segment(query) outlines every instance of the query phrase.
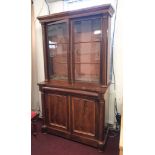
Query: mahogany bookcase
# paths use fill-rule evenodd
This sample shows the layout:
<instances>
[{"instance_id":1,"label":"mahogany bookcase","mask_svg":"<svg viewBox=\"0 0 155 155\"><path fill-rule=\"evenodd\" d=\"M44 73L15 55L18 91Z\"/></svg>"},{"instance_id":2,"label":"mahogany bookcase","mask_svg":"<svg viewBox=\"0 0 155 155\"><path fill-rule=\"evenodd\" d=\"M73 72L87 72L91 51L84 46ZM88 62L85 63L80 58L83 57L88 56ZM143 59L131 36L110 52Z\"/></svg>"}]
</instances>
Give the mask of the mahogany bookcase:
<instances>
[{"instance_id":1,"label":"mahogany bookcase","mask_svg":"<svg viewBox=\"0 0 155 155\"><path fill-rule=\"evenodd\" d=\"M44 59L45 81L38 83L41 92L43 117L44 123L42 127L42 131L60 136L69 139L93 146L103 150L106 139L105 128L106 125L105 120L105 103L106 101L105 94L111 81L110 76L111 53L110 48L111 43L110 40L111 36L110 32L111 18L114 12L113 7L109 4L95 7L59 13L38 17L42 27L43 49L44 55Z\"/></svg>"}]
</instances>

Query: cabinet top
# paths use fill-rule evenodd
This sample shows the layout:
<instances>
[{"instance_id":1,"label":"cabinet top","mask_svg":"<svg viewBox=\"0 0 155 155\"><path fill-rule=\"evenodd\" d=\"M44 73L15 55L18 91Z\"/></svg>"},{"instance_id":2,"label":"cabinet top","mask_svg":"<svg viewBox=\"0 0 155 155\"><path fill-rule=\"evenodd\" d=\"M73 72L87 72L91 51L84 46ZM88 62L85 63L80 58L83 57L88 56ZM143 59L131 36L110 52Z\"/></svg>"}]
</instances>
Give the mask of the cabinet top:
<instances>
[{"instance_id":1,"label":"cabinet top","mask_svg":"<svg viewBox=\"0 0 155 155\"><path fill-rule=\"evenodd\" d=\"M103 4L105 5L100 5L98 6L85 8L71 11L62 12L49 15L43 16L41 16L37 17L41 24L42 23L51 22L53 21L60 20L64 19L73 18L84 16L95 15L99 14L103 14L111 16L113 15L114 11L113 6L112 8L111 4Z\"/></svg>"}]
</instances>

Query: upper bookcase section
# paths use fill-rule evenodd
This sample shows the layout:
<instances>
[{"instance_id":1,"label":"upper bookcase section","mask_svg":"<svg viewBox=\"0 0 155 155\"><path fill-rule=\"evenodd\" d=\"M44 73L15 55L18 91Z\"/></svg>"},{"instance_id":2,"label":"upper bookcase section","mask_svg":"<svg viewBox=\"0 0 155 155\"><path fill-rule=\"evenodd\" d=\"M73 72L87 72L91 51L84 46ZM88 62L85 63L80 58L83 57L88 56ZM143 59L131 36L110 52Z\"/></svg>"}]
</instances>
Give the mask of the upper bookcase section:
<instances>
[{"instance_id":1,"label":"upper bookcase section","mask_svg":"<svg viewBox=\"0 0 155 155\"><path fill-rule=\"evenodd\" d=\"M82 9L75 10L71 11L62 12L54 14L43 16L37 17L41 24L42 23L46 23L54 21L62 20L63 19L74 18L81 17L82 14L83 18L85 16L89 16L93 14L94 15L102 14L112 16L114 12L114 10L112 6L110 5L112 4L106 4L102 5L91 7L86 8Z\"/></svg>"}]
</instances>

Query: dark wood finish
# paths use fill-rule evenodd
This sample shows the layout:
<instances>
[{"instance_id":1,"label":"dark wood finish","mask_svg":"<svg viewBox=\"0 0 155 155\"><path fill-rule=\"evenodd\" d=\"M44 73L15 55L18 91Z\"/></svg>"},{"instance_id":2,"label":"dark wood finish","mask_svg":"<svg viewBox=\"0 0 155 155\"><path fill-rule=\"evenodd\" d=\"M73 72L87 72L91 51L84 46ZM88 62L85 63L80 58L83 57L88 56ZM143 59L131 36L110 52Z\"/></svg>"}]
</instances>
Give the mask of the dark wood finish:
<instances>
[{"instance_id":1,"label":"dark wood finish","mask_svg":"<svg viewBox=\"0 0 155 155\"><path fill-rule=\"evenodd\" d=\"M50 15L46 16L42 16L38 17L39 21L42 23L46 22L50 22L62 20L72 18L82 17L91 15L95 15L102 14L112 16L114 12L114 11L113 7L109 4L104 5L98 6L87 8L71 11L63 12Z\"/></svg>"},{"instance_id":2,"label":"dark wood finish","mask_svg":"<svg viewBox=\"0 0 155 155\"><path fill-rule=\"evenodd\" d=\"M107 44L108 46L108 16L104 16L103 19L102 24L104 25L102 30L104 35L102 36L103 42L103 51L107 51L108 47ZM108 55L107 57L108 52L102 52L103 56L102 54L102 64L103 68L102 77L103 79L102 84L107 85L107 69Z\"/></svg>"},{"instance_id":3,"label":"dark wood finish","mask_svg":"<svg viewBox=\"0 0 155 155\"><path fill-rule=\"evenodd\" d=\"M68 34L68 41L69 43L67 51L67 63L70 64L71 64L71 55L70 50L71 52L70 44L71 46L70 41L70 36L69 38L70 34L70 22L68 18L67 20L66 24L67 22L67 26L68 30L67 28ZM68 81L70 84L72 79L71 74L71 70L72 66L70 65L68 65Z\"/></svg>"},{"instance_id":4,"label":"dark wood finish","mask_svg":"<svg viewBox=\"0 0 155 155\"><path fill-rule=\"evenodd\" d=\"M62 95L52 94L47 94L46 97L46 103L48 106L48 125L54 128L57 128L63 130L67 130L68 128L68 106L67 97Z\"/></svg>"},{"instance_id":5,"label":"dark wood finish","mask_svg":"<svg viewBox=\"0 0 155 155\"><path fill-rule=\"evenodd\" d=\"M41 92L41 96L42 106L42 115L43 123L42 128L42 132L46 132L46 129L47 125L46 127L47 123L47 118L46 120L47 116L47 105L45 103L45 93L43 92Z\"/></svg>"},{"instance_id":6,"label":"dark wood finish","mask_svg":"<svg viewBox=\"0 0 155 155\"><path fill-rule=\"evenodd\" d=\"M46 82L48 81L41 82L37 85L41 86L39 87L41 92L45 87L48 87L49 89L52 88L66 88L70 90L70 89L73 90L89 91L90 92L101 93L99 92L105 93L108 86L109 85L102 85L95 83L85 83L79 82L73 83L69 83L65 81L53 80L49 80L51 81Z\"/></svg>"},{"instance_id":7,"label":"dark wood finish","mask_svg":"<svg viewBox=\"0 0 155 155\"><path fill-rule=\"evenodd\" d=\"M111 21L110 17L108 17L108 21L106 22L108 22L108 26L107 39L107 86L111 81L111 63L112 65L111 60L111 55L112 51L111 53L112 46L111 48L111 43L108 38L108 36L111 36Z\"/></svg>"},{"instance_id":8,"label":"dark wood finish","mask_svg":"<svg viewBox=\"0 0 155 155\"><path fill-rule=\"evenodd\" d=\"M86 99L74 97L72 97L72 124L73 134L88 136L94 137L95 135L95 114L96 116L95 107L96 105L94 101Z\"/></svg>"},{"instance_id":9,"label":"dark wood finish","mask_svg":"<svg viewBox=\"0 0 155 155\"><path fill-rule=\"evenodd\" d=\"M42 25L42 33L43 45L43 49L44 53L43 51L44 56L43 54L44 58L44 65L45 77L45 81L48 81L49 80L48 76L49 78L48 71L48 57L47 50L48 52L47 47L47 41L46 30L46 26L43 22Z\"/></svg>"},{"instance_id":10,"label":"dark wood finish","mask_svg":"<svg viewBox=\"0 0 155 155\"><path fill-rule=\"evenodd\" d=\"M41 92L42 103L43 121L42 131L60 136L69 139L93 146L103 150L107 137L108 129L105 135L105 101L104 96L110 83L110 77L109 79L110 69L110 19L114 11L111 5L102 5L104 6L92 7L87 9L83 9L75 11L70 11L46 16L38 17L38 18L42 25L43 39L44 60L45 76L45 81L39 83L39 89ZM61 23L65 21L67 24L67 38L68 42L67 53L67 63L68 76L66 80L55 79L50 77L51 69L53 64L53 60L49 62L49 46L47 34L47 25L57 23ZM101 38L96 40L86 40L82 39L79 43L84 43L82 44L90 43L92 48L93 42L99 42L101 46L99 52L100 59L95 60L94 58L95 54L90 55L93 51L91 48L91 53L88 49L84 48L84 52L86 52L89 54L89 58L82 59L76 59L75 48L75 44L78 43L73 41L76 37L74 33L75 29L74 25L74 21L87 20L95 19L99 18L101 22ZM90 66L96 64L100 64L98 81L91 81L92 76L87 80L80 79L79 81L75 79L75 64L79 64L81 68L82 67L81 63L86 64L89 66L90 75L88 74L84 75L84 79L85 77L95 75L96 77L96 72ZM60 61L64 59L56 59L55 62L63 63L65 62ZM91 38L95 32L91 28ZM85 74L82 71L81 74ZM89 35L86 31L85 33Z\"/></svg>"}]
</instances>

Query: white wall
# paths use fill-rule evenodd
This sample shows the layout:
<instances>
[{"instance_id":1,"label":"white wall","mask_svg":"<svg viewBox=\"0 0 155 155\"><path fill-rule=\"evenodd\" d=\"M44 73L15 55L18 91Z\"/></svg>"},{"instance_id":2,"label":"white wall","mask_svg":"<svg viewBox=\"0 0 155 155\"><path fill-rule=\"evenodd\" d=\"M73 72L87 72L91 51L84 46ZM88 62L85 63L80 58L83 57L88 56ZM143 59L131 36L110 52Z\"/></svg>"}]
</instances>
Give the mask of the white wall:
<instances>
[{"instance_id":1,"label":"white wall","mask_svg":"<svg viewBox=\"0 0 155 155\"><path fill-rule=\"evenodd\" d=\"M31 94L31 109L34 110L38 110L39 106L39 94L38 89L36 84L38 75L37 74L37 61L35 60L38 60L34 57L36 57L35 38L36 38L35 35L35 29L34 14L34 10L32 6L31 10L32 14L31 23L32 28L31 26L32 32L32 45L31 49L32 47L31 52L32 50L31 56L32 66L31 66L32 68L31 73L32 71L31 75L32 73L31 82L31 91L32 89Z\"/></svg>"},{"instance_id":2,"label":"white wall","mask_svg":"<svg viewBox=\"0 0 155 155\"><path fill-rule=\"evenodd\" d=\"M115 27L114 44L113 59L114 65L115 83L115 87L113 83L111 86L110 87L111 92L110 90L109 107L109 123L114 124L114 122L116 122L114 114L114 102L116 97L118 112L120 112L122 115L123 109L123 59L122 46L123 40L122 36L123 24L123 19L122 21L123 13L122 0L120 0L118 1L116 17ZM112 20L112 29L114 29L114 24L115 13ZM113 77L113 81L114 83L114 75ZM116 5L115 6L116 8Z\"/></svg>"},{"instance_id":3,"label":"white wall","mask_svg":"<svg viewBox=\"0 0 155 155\"><path fill-rule=\"evenodd\" d=\"M38 111L40 110L42 114L41 107L41 100L40 93L38 88L37 83L43 81L44 79L44 72L43 55L42 37L42 35L41 26L39 22L36 18L36 17L40 15L44 15L48 14L47 7L44 0L34 0L33 9L34 7L34 18L32 18L32 25L34 25L34 29L32 29L32 47L33 45L32 54L32 90L31 94L32 105L32 109Z\"/></svg>"},{"instance_id":4,"label":"white wall","mask_svg":"<svg viewBox=\"0 0 155 155\"><path fill-rule=\"evenodd\" d=\"M32 107L36 108L37 110L38 106L41 106L41 101L38 88L37 83L43 81L44 79L44 70L43 57L42 36L41 27L40 23L36 19L37 16L46 15L48 14L48 12L46 4L43 0L35 0L34 3L34 12L35 20L34 18L35 24L34 22L35 30L35 49L31 51L33 52L32 61L34 65L33 64L32 72L33 72L32 76L34 76L32 82L32 87L34 87L34 89L32 89ZM110 86L109 106L109 123L114 124L115 120L114 113L114 99L116 95L116 97L118 105L118 111L122 113L122 104L123 100L122 95L122 53L121 44L122 40L121 35L121 27L122 23L121 14L122 9L121 8L121 3L119 3L118 6L116 25L114 48L114 66L116 83L115 91L113 85ZM63 1L58 1L50 4L50 12L52 13L61 12L70 8L63 5ZM115 7L115 0L105 0L101 1L97 0L99 4L110 3ZM113 25L114 17L112 20L112 27ZM73 6L72 4L72 8L73 10ZM86 0L89 1L91 0Z\"/></svg>"},{"instance_id":5,"label":"white wall","mask_svg":"<svg viewBox=\"0 0 155 155\"><path fill-rule=\"evenodd\" d=\"M123 0L119 0L118 3L116 19L115 31L114 48L114 67L116 83L116 88L115 86L116 90L115 93L118 104L118 109L120 113L122 113L123 103L123 53L122 49L123 39L123 19L122 21L123 13L123 4L122 6Z\"/></svg>"}]
</instances>

